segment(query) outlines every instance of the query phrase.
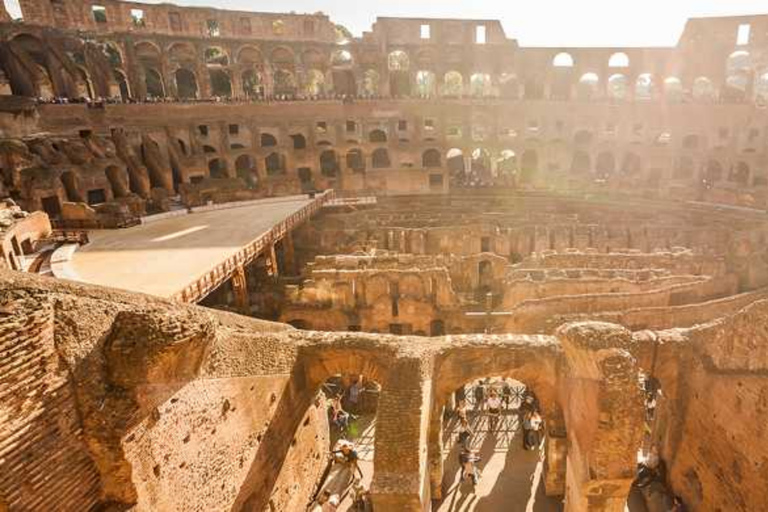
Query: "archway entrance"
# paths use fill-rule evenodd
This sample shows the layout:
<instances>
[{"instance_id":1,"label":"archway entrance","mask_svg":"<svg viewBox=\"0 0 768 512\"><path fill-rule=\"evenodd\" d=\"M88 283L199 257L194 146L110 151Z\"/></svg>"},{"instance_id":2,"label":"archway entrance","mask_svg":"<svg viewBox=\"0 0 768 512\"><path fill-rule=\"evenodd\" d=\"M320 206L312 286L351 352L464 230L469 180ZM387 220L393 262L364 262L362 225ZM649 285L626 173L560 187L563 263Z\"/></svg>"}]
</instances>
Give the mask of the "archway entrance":
<instances>
[{"instance_id":1,"label":"archway entrance","mask_svg":"<svg viewBox=\"0 0 768 512\"><path fill-rule=\"evenodd\" d=\"M501 377L490 377L469 382L457 389L450 398L443 422L442 441L443 478L442 482L443 496L439 503L433 504L433 511L442 512L467 511L552 512L561 510L560 500L546 497L544 487L544 464L545 429L538 397L522 383L513 379Z\"/></svg>"}]
</instances>

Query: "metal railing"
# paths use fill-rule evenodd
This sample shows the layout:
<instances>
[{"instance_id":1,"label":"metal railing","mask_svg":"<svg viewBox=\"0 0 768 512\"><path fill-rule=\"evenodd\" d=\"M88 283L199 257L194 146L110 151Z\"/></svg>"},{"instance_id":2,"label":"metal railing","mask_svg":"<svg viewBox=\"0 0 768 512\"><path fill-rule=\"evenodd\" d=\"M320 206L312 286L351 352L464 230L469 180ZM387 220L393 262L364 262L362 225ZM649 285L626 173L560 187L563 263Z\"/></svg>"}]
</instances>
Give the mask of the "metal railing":
<instances>
[{"instance_id":1,"label":"metal railing","mask_svg":"<svg viewBox=\"0 0 768 512\"><path fill-rule=\"evenodd\" d=\"M284 237L292 230L304 222L320 210L325 202L335 198L335 190L328 190L318 195L312 202L295 212L234 254L198 278L172 297L175 300L188 303L195 303L201 300L215 289L232 277L237 269L251 263L266 249Z\"/></svg>"}]
</instances>

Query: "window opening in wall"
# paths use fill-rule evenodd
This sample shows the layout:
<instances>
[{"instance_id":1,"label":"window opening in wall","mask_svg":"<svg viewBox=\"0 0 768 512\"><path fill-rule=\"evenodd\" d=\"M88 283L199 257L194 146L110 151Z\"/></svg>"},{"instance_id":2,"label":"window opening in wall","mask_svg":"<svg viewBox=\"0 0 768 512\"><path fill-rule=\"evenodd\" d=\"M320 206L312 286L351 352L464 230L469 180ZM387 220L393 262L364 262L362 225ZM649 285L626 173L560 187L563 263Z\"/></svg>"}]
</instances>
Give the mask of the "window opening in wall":
<instances>
[{"instance_id":1,"label":"window opening in wall","mask_svg":"<svg viewBox=\"0 0 768 512\"><path fill-rule=\"evenodd\" d=\"M485 25L479 25L476 27L475 40L476 44L486 44L487 40L487 31Z\"/></svg>"},{"instance_id":2,"label":"window opening in wall","mask_svg":"<svg viewBox=\"0 0 768 512\"><path fill-rule=\"evenodd\" d=\"M748 45L750 38L751 28L750 24L740 24L738 28L737 35L737 45Z\"/></svg>"},{"instance_id":3,"label":"window opening in wall","mask_svg":"<svg viewBox=\"0 0 768 512\"><path fill-rule=\"evenodd\" d=\"M431 38L431 26L428 24L422 24L420 28L420 35L421 39L426 40L432 39Z\"/></svg>"},{"instance_id":4,"label":"window opening in wall","mask_svg":"<svg viewBox=\"0 0 768 512\"><path fill-rule=\"evenodd\" d=\"M281 20L277 20L272 23L272 30L273 34L277 35L281 35L283 34L285 29L285 25L283 21Z\"/></svg>"},{"instance_id":5,"label":"window opening in wall","mask_svg":"<svg viewBox=\"0 0 768 512\"><path fill-rule=\"evenodd\" d=\"M487 236L483 236L485 237L481 237L481 252L490 252L491 242L491 238Z\"/></svg>"},{"instance_id":6,"label":"window opening in wall","mask_svg":"<svg viewBox=\"0 0 768 512\"><path fill-rule=\"evenodd\" d=\"M206 25L207 33L209 37L220 37L220 28L218 20L212 19L206 20Z\"/></svg>"},{"instance_id":7,"label":"window opening in wall","mask_svg":"<svg viewBox=\"0 0 768 512\"><path fill-rule=\"evenodd\" d=\"M327 122L323 121L320 121L316 123L316 132L319 133L327 133L328 129Z\"/></svg>"},{"instance_id":8,"label":"window opening in wall","mask_svg":"<svg viewBox=\"0 0 768 512\"><path fill-rule=\"evenodd\" d=\"M131 12L131 18L132 22L135 27L145 27L146 24L144 15L144 11L140 9L131 9L130 14Z\"/></svg>"},{"instance_id":9,"label":"window opening in wall","mask_svg":"<svg viewBox=\"0 0 768 512\"><path fill-rule=\"evenodd\" d=\"M348 120L346 123L346 131L349 132L355 132L356 130L356 123L357 122Z\"/></svg>"},{"instance_id":10,"label":"window opening in wall","mask_svg":"<svg viewBox=\"0 0 768 512\"><path fill-rule=\"evenodd\" d=\"M95 22L100 23L106 23L107 19L106 8L100 5L92 5L92 15Z\"/></svg>"},{"instance_id":11,"label":"window opening in wall","mask_svg":"<svg viewBox=\"0 0 768 512\"><path fill-rule=\"evenodd\" d=\"M200 135L204 136L208 136L209 132L208 126L206 125L199 125L198 128Z\"/></svg>"},{"instance_id":12,"label":"window opening in wall","mask_svg":"<svg viewBox=\"0 0 768 512\"><path fill-rule=\"evenodd\" d=\"M87 191L87 201L89 205L101 204L106 202L106 194L104 189L95 189Z\"/></svg>"},{"instance_id":13,"label":"window opening in wall","mask_svg":"<svg viewBox=\"0 0 768 512\"><path fill-rule=\"evenodd\" d=\"M424 129L427 131L434 131L435 127L435 121L432 119L425 119L424 122Z\"/></svg>"},{"instance_id":14,"label":"window opening in wall","mask_svg":"<svg viewBox=\"0 0 768 512\"><path fill-rule=\"evenodd\" d=\"M252 27L250 18L244 17L240 19L240 33L243 35L251 35L252 33Z\"/></svg>"},{"instance_id":15,"label":"window opening in wall","mask_svg":"<svg viewBox=\"0 0 768 512\"><path fill-rule=\"evenodd\" d=\"M238 135L239 133L239 125L235 124L230 124L229 127L229 134L232 135Z\"/></svg>"},{"instance_id":16,"label":"window opening in wall","mask_svg":"<svg viewBox=\"0 0 768 512\"><path fill-rule=\"evenodd\" d=\"M21 6L19 0L4 0L4 5L7 13L14 21L18 21L23 20L23 14Z\"/></svg>"},{"instance_id":17,"label":"window opening in wall","mask_svg":"<svg viewBox=\"0 0 768 512\"><path fill-rule=\"evenodd\" d=\"M169 22L171 30L175 32L180 32L182 29L180 13L176 12L169 12Z\"/></svg>"},{"instance_id":18,"label":"window opening in wall","mask_svg":"<svg viewBox=\"0 0 768 512\"><path fill-rule=\"evenodd\" d=\"M405 120L399 120L398 123L398 130L401 131L407 131L408 129L408 122Z\"/></svg>"}]
</instances>

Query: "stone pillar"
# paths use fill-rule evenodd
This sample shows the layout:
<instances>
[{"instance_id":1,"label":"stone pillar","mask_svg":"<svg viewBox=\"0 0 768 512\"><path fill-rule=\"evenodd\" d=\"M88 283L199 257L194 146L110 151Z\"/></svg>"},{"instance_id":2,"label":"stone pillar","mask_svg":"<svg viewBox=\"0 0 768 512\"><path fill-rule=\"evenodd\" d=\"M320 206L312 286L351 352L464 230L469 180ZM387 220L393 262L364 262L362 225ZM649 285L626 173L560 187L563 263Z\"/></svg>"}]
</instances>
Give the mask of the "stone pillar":
<instances>
[{"instance_id":1,"label":"stone pillar","mask_svg":"<svg viewBox=\"0 0 768 512\"><path fill-rule=\"evenodd\" d=\"M431 369L426 369L421 358L413 357L396 361L391 369L387 384L382 390L378 405L374 454L374 473L371 487L374 509L378 512L420 512L428 509L430 504L429 487L427 476L427 432L430 422L432 392Z\"/></svg>"},{"instance_id":2,"label":"stone pillar","mask_svg":"<svg viewBox=\"0 0 768 512\"><path fill-rule=\"evenodd\" d=\"M443 446L443 408L435 404L432 411L428 436L428 461L429 465L428 469L430 482L431 498L439 500L443 498L443 492L442 483L444 472L444 463L442 454Z\"/></svg>"},{"instance_id":3,"label":"stone pillar","mask_svg":"<svg viewBox=\"0 0 768 512\"><path fill-rule=\"evenodd\" d=\"M250 314L250 300L245 270L243 266L239 266L234 273L231 278L232 289L234 294L235 305L236 309L244 314Z\"/></svg>"},{"instance_id":4,"label":"stone pillar","mask_svg":"<svg viewBox=\"0 0 768 512\"><path fill-rule=\"evenodd\" d=\"M282 241L283 251L283 261L284 263L283 274L290 276L296 275L295 250L293 239L292 232L288 232Z\"/></svg>"},{"instance_id":5,"label":"stone pillar","mask_svg":"<svg viewBox=\"0 0 768 512\"><path fill-rule=\"evenodd\" d=\"M279 275L278 263L274 242L269 247L266 252L266 262L267 274L271 277L277 278Z\"/></svg>"},{"instance_id":6,"label":"stone pillar","mask_svg":"<svg viewBox=\"0 0 768 512\"><path fill-rule=\"evenodd\" d=\"M566 486L566 512L623 512L636 470L636 455L642 441L644 410L642 393L638 385L638 364L628 350L632 342L631 332L617 325L595 322L582 322L564 325L557 332L566 355L568 374L562 389L563 398L560 402L568 405L564 412L568 443Z\"/></svg>"}]
</instances>

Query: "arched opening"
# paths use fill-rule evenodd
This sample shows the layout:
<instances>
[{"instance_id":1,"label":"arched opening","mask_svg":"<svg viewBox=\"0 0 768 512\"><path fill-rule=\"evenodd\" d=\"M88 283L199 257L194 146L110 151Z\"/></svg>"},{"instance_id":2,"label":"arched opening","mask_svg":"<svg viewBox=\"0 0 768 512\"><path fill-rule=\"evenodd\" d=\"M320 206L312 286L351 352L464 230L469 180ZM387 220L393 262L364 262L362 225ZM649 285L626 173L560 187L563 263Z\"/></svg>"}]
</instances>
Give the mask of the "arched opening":
<instances>
[{"instance_id":1,"label":"arched opening","mask_svg":"<svg viewBox=\"0 0 768 512\"><path fill-rule=\"evenodd\" d=\"M513 150L509 149L505 149L501 153L497 161L497 178L496 182L502 185L509 186L514 185L518 172L517 154Z\"/></svg>"},{"instance_id":2,"label":"arched opening","mask_svg":"<svg viewBox=\"0 0 768 512\"><path fill-rule=\"evenodd\" d=\"M715 184L723 179L723 166L716 160L709 160L706 164L703 171L701 179L702 181L702 185L706 188L712 188Z\"/></svg>"},{"instance_id":3,"label":"arched opening","mask_svg":"<svg viewBox=\"0 0 768 512\"><path fill-rule=\"evenodd\" d=\"M742 186L747 186L749 183L750 172L750 168L748 164L740 160L736 165L732 167L729 174L728 181L735 183Z\"/></svg>"},{"instance_id":4,"label":"arched opening","mask_svg":"<svg viewBox=\"0 0 768 512\"><path fill-rule=\"evenodd\" d=\"M120 97L123 101L128 101L131 97L130 89L128 81L124 73L118 70L114 70L113 74L116 82L118 86Z\"/></svg>"},{"instance_id":5,"label":"arched opening","mask_svg":"<svg viewBox=\"0 0 768 512\"><path fill-rule=\"evenodd\" d=\"M372 97L377 96L379 93L380 76L378 72L371 69L367 69L363 75L363 78L361 86L363 96Z\"/></svg>"},{"instance_id":6,"label":"arched opening","mask_svg":"<svg viewBox=\"0 0 768 512\"><path fill-rule=\"evenodd\" d=\"M353 61L352 54L346 50L336 50L331 56L332 76L334 91L337 94L352 96L356 94L357 89L357 85L353 69Z\"/></svg>"},{"instance_id":7,"label":"arched opening","mask_svg":"<svg viewBox=\"0 0 768 512\"><path fill-rule=\"evenodd\" d=\"M26 34L21 34L12 38L9 44L20 51L28 59L10 54L4 63L6 78L10 81L11 91L14 95L49 98L56 96L48 66L48 53L41 40L36 37ZM31 69L26 68L31 64Z\"/></svg>"},{"instance_id":8,"label":"arched opening","mask_svg":"<svg viewBox=\"0 0 768 512\"><path fill-rule=\"evenodd\" d=\"M710 101L716 99L716 90L711 80L706 77L697 77L694 81L692 89L692 95L695 100L700 101Z\"/></svg>"},{"instance_id":9,"label":"arched opening","mask_svg":"<svg viewBox=\"0 0 768 512\"><path fill-rule=\"evenodd\" d=\"M574 152L573 157L571 164L571 173L576 174L584 174L588 173L591 169L591 160L589 154L583 151L578 150Z\"/></svg>"},{"instance_id":10,"label":"arched opening","mask_svg":"<svg viewBox=\"0 0 768 512\"><path fill-rule=\"evenodd\" d=\"M420 70L416 74L416 90L418 97L427 98L433 97L436 93L436 81L435 74L431 71Z\"/></svg>"},{"instance_id":11,"label":"arched opening","mask_svg":"<svg viewBox=\"0 0 768 512\"><path fill-rule=\"evenodd\" d=\"M178 98L187 99L197 98L198 88L196 77L192 71L184 68L180 68L174 73Z\"/></svg>"},{"instance_id":12,"label":"arched opening","mask_svg":"<svg viewBox=\"0 0 768 512\"><path fill-rule=\"evenodd\" d=\"M475 73L470 78L470 95L476 97L489 97L493 94L491 76L486 73Z\"/></svg>"},{"instance_id":13,"label":"arched opening","mask_svg":"<svg viewBox=\"0 0 768 512\"><path fill-rule=\"evenodd\" d=\"M489 185L492 181L492 161L490 152L483 148L477 148L472 151L469 172L467 178L467 184L474 186L482 186Z\"/></svg>"},{"instance_id":14,"label":"arched opening","mask_svg":"<svg viewBox=\"0 0 768 512\"><path fill-rule=\"evenodd\" d=\"M537 150L529 149L522 154L521 165L521 178L523 182L528 182L538 173L539 162Z\"/></svg>"},{"instance_id":15,"label":"arched opening","mask_svg":"<svg viewBox=\"0 0 768 512\"><path fill-rule=\"evenodd\" d=\"M277 95L286 95L290 96L296 93L296 82L294 74L288 70L278 69L275 73L273 78L274 84L274 93Z\"/></svg>"},{"instance_id":16,"label":"arched opening","mask_svg":"<svg viewBox=\"0 0 768 512\"><path fill-rule=\"evenodd\" d=\"M227 167L226 160L219 158L215 158L210 160L208 164L209 172L209 176L214 179L224 179L228 178Z\"/></svg>"},{"instance_id":17,"label":"arched opening","mask_svg":"<svg viewBox=\"0 0 768 512\"><path fill-rule=\"evenodd\" d=\"M246 96L250 98L261 98L264 94L264 85L262 75L257 71L252 69L248 69L243 72L241 76L243 91Z\"/></svg>"},{"instance_id":18,"label":"arched opening","mask_svg":"<svg viewBox=\"0 0 768 512\"><path fill-rule=\"evenodd\" d=\"M284 174L286 170L285 165L285 157L279 153L275 152L268 155L265 159L265 167L267 174L271 176L279 174Z\"/></svg>"},{"instance_id":19,"label":"arched opening","mask_svg":"<svg viewBox=\"0 0 768 512\"><path fill-rule=\"evenodd\" d=\"M637 154L629 152L625 154L624 158L622 163L621 170L622 175L627 176L636 176L641 173L642 165L642 160Z\"/></svg>"},{"instance_id":20,"label":"arched opening","mask_svg":"<svg viewBox=\"0 0 768 512\"><path fill-rule=\"evenodd\" d=\"M269 133L262 133L260 136L260 144L262 148L271 147L277 146L277 141L276 137Z\"/></svg>"},{"instance_id":21,"label":"arched opening","mask_svg":"<svg viewBox=\"0 0 768 512\"><path fill-rule=\"evenodd\" d=\"M347 168L351 169L355 173L361 173L365 172L366 167L364 158L363 153L360 149L352 149L347 152L346 157L346 162Z\"/></svg>"},{"instance_id":22,"label":"arched opening","mask_svg":"<svg viewBox=\"0 0 768 512\"><path fill-rule=\"evenodd\" d=\"M612 152L601 152L598 156L596 163L596 178L599 180L608 180L612 176L615 171L615 158Z\"/></svg>"},{"instance_id":23,"label":"arched opening","mask_svg":"<svg viewBox=\"0 0 768 512\"><path fill-rule=\"evenodd\" d=\"M438 319L431 321L430 326L430 336L435 337L442 336L446 335L445 324L443 320Z\"/></svg>"},{"instance_id":24,"label":"arched opening","mask_svg":"<svg viewBox=\"0 0 768 512\"><path fill-rule=\"evenodd\" d=\"M649 73L638 74L635 84L635 100L649 100L653 98L654 92L654 85L653 76Z\"/></svg>"},{"instance_id":25,"label":"arched opening","mask_svg":"<svg viewBox=\"0 0 768 512\"><path fill-rule=\"evenodd\" d=\"M323 73L316 69L312 69L307 72L307 77L305 89L305 93L311 96L319 96L325 94L325 77Z\"/></svg>"},{"instance_id":26,"label":"arched opening","mask_svg":"<svg viewBox=\"0 0 768 512\"><path fill-rule=\"evenodd\" d=\"M560 52L553 58L552 62L552 66L559 68L570 68L574 66L574 59L569 53L565 52Z\"/></svg>"},{"instance_id":27,"label":"arched opening","mask_svg":"<svg viewBox=\"0 0 768 512\"><path fill-rule=\"evenodd\" d=\"M615 74L610 76L608 82L608 97L615 100L623 100L627 99L628 93L628 80L626 76L622 74Z\"/></svg>"},{"instance_id":28,"label":"arched opening","mask_svg":"<svg viewBox=\"0 0 768 512\"><path fill-rule=\"evenodd\" d=\"M377 148L372 154L372 167L375 169L382 169L391 167L391 163L389 153L386 148Z\"/></svg>"},{"instance_id":29,"label":"arched opening","mask_svg":"<svg viewBox=\"0 0 768 512\"><path fill-rule=\"evenodd\" d=\"M242 154L236 160L235 165L237 177L243 180L246 184L248 188L255 188L258 182L257 168L256 159L250 155L246 154Z\"/></svg>"},{"instance_id":30,"label":"arched opening","mask_svg":"<svg viewBox=\"0 0 768 512\"><path fill-rule=\"evenodd\" d=\"M443 92L443 96L457 98L462 96L464 87L462 74L457 71L449 71L444 75Z\"/></svg>"},{"instance_id":31,"label":"arched opening","mask_svg":"<svg viewBox=\"0 0 768 512\"><path fill-rule=\"evenodd\" d=\"M612 68L626 68L630 66L630 60L627 54L623 52L618 52L611 55L608 65Z\"/></svg>"},{"instance_id":32,"label":"arched opening","mask_svg":"<svg viewBox=\"0 0 768 512\"><path fill-rule=\"evenodd\" d=\"M320 155L320 167L322 175L328 177L336 177L337 173L339 170L339 164L337 156L335 150L324 150Z\"/></svg>"},{"instance_id":33,"label":"arched opening","mask_svg":"<svg viewBox=\"0 0 768 512\"><path fill-rule=\"evenodd\" d=\"M387 143L387 135L385 131L380 129L376 129L369 133L369 141L372 143Z\"/></svg>"},{"instance_id":34,"label":"arched opening","mask_svg":"<svg viewBox=\"0 0 768 512\"><path fill-rule=\"evenodd\" d=\"M151 68L145 70L145 84L148 98L161 98L165 97L165 91L161 75L156 69Z\"/></svg>"},{"instance_id":35,"label":"arched opening","mask_svg":"<svg viewBox=\"0 0 768 512\"><path fill-rule=\"evenodd\" d=\"M105 173L110 184L112 194L114 198L121 198L127 196L129 193L127 185L127 178L126 171L116 166L110 166L106 168Z\"/></svg>"},{"instance_id":36,"label":"arched opening","mask_svg":"<svg viewBox=\"0 0 768 512\"><path fill-rule=\"evenodd\" d=\"M211 88L211 94L215 97L223 97L227 98L232 96L232 86L230 77L227 71L220 69L210 69L209 72Z\"/></svg>"},{"instance_id":37,"label":"arched opening","mask_svg":"<svg viewBox=\"0 0 768 512\"><path fill-rule=\"evenodd\" d=\"M676 77L667 77L664 82L664 94L667 101L674 102L681 102L683 98L683 90L681 81Z\"/></svg>"},{"instance_id":38,"label":"arched opening","mask_svg":"<svg viewBox=\"0 0 768 512\"><path fill-rule=\"evenodd\" d=\"M442 160L440 152L436 149L428 149L423 153L422 158L422 166L425 168L439 168L442 164Z\"/></svg>"},{"instance_id":39,"label":"arched opening","mask_svg":"<svg viewBox=\"0 0 768 512\"><path fill-rule=\"evenodd\" d=\"M598 95L599 89L599 77L596 73L590 72L583 74L579 80L577 91L578 99L587 100L595 99Z\"/></svg>"},{"instance_id":40,"label":"arched opening","mask_svg":"<svg viewBox=\"0 0 768 512\"><path fill-rule=\"evenodd\" d=\"M68 202L84 202L84 198L79 188L76 175L71 171L65 171L60 175L60 179L63 185Z\"/></svg>"},{"instance_id":41,"label":"arched opening","mask_svg":"<svg viewBox=\"0 0 768 512\"><path fill-rule=\"evenodd\" d=\"M390 94L395 97L402 96L409 96L411 91L410 88L410 76L409 72L410 66L410 61L408 55L402 51L398 50L390 53L388 57L388 66L390 78Z\"/></svg>"},{"instance_id":42,"label":"arched opening","mask_svg":"<svg viewBox=\"0 0 768 512\"><path fill-rule=\"evenodd\" d=\"M300 133L298 134L292 134L291 137L293 145L293 150L302 150L306 149L307 145L306 137ZM262 147L264 142L262 138ZM274 145L276 144L276 139Z\"/></svg>"},{"instance_id":43,"label":"arched opening","mask_svg":"<svg viewBox=\"0 0 768 512\"><path fill-rule=\"evenodd\" d=\"M463 152L457 148L451 148L446 154L446 166L449 172L451 182L455 185L466 185L466 167Z\"/></svg>"}]
</instances>

